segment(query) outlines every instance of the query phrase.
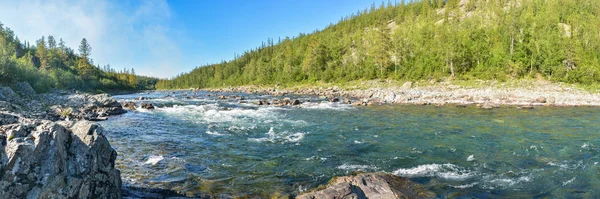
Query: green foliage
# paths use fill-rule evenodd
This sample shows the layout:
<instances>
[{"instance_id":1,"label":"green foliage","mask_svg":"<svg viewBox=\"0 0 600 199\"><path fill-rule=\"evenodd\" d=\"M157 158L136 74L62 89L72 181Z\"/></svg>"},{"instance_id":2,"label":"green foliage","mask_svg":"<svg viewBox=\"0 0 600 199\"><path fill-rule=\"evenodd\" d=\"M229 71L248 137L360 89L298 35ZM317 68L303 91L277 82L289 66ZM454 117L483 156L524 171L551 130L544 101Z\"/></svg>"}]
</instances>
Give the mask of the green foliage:
<instances>
[{"instance_id":1,"label":"green foliage","mask_svg":"<svg viewBox=\"0 0 600 199\"><path fill-rule=\"evenodd\" d=\"M572 0L517 0L495 1L472 0L468 1L448 0L405 2L375 6L344 18L336 24L310 34L301 34L294 38L286 38L275 42L271 39L261 46L236 56L232 61L199 67L188 73L180 75L172 79L159 81L156 86L160 89L234 86L250 84L299 84L315 82L340 82L375 79L413 80L446 78L452 76L457 79L509 80L541 76L554 81L584 84L596 84L600 79L600 1Z\"/></svg>"},{"instance_id":2,"label":"green foliage","mask_svg":"<svg viewBox=\"0 0 600 199\"><path fill-rule=\"evenodd\" d=\"M47 42L44 36L36 42L35 46L30 46L29 43L22 43L9 28L4 28L0 22L0 84L8 85L17 82L25 81L30 83L37 92L44 92L53 88L64 89L77 89L91 91L124 90L143 89L153 89L158 79L138 76L131 70L116 71L109 66L105 66L102 70L99 66L94 66L89 59L92 49L86 39L83 39L79 49L81 55L76 55L73 50L65 46L64 40L60 39L58 44L53 36L48 36Z\"/></svg>"}]
</instances>

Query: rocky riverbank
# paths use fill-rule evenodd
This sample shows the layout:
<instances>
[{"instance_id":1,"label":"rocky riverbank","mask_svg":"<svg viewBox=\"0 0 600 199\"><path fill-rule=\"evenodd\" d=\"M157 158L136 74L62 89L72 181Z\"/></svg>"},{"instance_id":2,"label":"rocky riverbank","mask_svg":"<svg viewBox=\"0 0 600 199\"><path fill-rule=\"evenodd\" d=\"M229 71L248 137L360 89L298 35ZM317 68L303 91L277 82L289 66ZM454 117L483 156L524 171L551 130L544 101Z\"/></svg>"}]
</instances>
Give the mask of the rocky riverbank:
<instances>
[{"instance_id":1,"label":"rocky riverbank","mask_svg":"<svg viewBox=\"0 0 600 199\"><path fill-rule=\"evenodd\" d=\"M95 95L72 93L61 91L56 91L46 94L36 94L28 83L18 83L12 86L15 90L9 87L0 87L0 197L5 198L122 198L120 172L114 167L117 154L103 134L102 127L87 120L99 120L111 115L121 114L126 112L119 103L107 95Z\"/></svg>"},{"instance_id":2,"label":"rocky riverbank","mask_svg":"<svg viewBox=\"0 0 600 199\"><path fill-rule=\"evenodd\" d=\"M348 176L336 177L331 180L329 184L321 188L300 195L295 198L300 199L324 199L337 198L342 199L365 198L398 199L399 198L412 198L416 199L421 198L434 198L435 194L429 191L421 185L413 182L407 179L392 175L383 173L362 173L352 176Z\"/></svg>"},{"instance_id":3,"label":"rocky riverbank","mask_svg":"<svg viewBox=\"0 0 600 199\"><path fill-rule=\"evenodd\" d=\"M421 83L407 82L400 84L387 84L367 82L359 88L358 86L342 88L336 86L328 87L293 87L287 88L277 87L245 86L239 87L212 89L204 89L210 92L239 92L257 94L265 94L277 96L284 96L292 94L318 96L334 100L339 100L345 103L350 103L356 106L361 106L385 104L441 105L456 105L461 106L472 105L488 109L503 106L514 106L522 108L532 108L536 106L600 106L600 94L588 92L570 85L553 83L542 81L523 82L518 86L483 81L477 86L462 86L453 84L449 82L433 83Z\"/></svg>"}]
</instances>

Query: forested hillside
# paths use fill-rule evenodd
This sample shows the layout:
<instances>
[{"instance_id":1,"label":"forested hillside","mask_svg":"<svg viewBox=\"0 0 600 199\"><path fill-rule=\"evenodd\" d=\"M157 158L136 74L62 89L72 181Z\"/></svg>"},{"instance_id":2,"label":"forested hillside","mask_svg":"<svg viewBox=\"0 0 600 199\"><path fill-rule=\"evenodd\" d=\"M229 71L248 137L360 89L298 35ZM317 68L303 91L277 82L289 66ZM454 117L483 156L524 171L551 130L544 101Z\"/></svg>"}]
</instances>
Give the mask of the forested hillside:
<instances>
[{"instance_id":1,"label":"forested hillside","mask_svg":"<svg viewBox=\"0 0 600 199\"><path fill-rule=\"evenodd\" d=\"M336 24L310 34L301 34L294 38L270 39L261 46L236 56L233 60L197 68L189 73L180 75L170 80L159 81L156 87L161 89L176 88L232 86L251 84L291 84L317 82L341 82L353 80L385 79L412 80L452 78L457 79L490 79L503 81L529 77L542 77L554 81L584 84L597 83L600 79L600 1L578 0L430 0L407 3L374 5L370 8L343 18Z\"/></svg>"},{"instance_id":2,"label":"forested hillside","mask_svg":"<svg viewBox=\"0 0 600 199\"><path fill-rule=\"evenodd\" d=\"M128 70L117 71L108 65L102 67L94 64L90 57L92 48L85 38L81 40L77 54L70 48L66 46L65 42L61 39L56 40L53 36L43 37L37 41L32 45L28 42L21 42L14 32L0 23L0 84L10 85L16 82L28 81L37 92L45 92L52 88L65 89L76 89L90 91L133 90L134 89L153 89L158 79L154 78L139 76L135 75L134 69Z\"/></svg>"}]
</instances>

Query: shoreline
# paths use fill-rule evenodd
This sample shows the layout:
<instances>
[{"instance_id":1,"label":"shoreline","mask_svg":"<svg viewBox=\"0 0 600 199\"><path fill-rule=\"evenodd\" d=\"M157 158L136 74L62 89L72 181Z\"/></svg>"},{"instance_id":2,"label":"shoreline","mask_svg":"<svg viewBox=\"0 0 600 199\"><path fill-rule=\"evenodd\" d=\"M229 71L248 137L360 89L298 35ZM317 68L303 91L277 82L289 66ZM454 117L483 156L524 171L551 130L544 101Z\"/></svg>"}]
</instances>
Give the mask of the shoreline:
<instances>
[{"instance_id":1,"label":"shoreline","mask_svg":"<svg viewBox=\"0 0 600 199\"><path fill-rule=\"evenodd\" d=\"M208 92L235 92L251 94L263 94L276 96L299 95L306 95L322 97L329 99L336 98L344 103L350 103L356 106L364 106L388 104L411 105L431 105L442 106L446 105L467 106L476 106L487 109L503 106L515 106L521 108L530 108L542 106L561 107L600 106L600 94L595 94L573 86L559 83L523 81L518 83L530 86L518 86L494 85L494 83L482 81L481 86L463 86L445 82L421 85L422 83L406 82L402 84L384 84L376 82L365 82L368 88L342 88L338 86L297 86L293 87L265 86L244 86L224 88L197 89Z\"/></svg>"}]
</instances>

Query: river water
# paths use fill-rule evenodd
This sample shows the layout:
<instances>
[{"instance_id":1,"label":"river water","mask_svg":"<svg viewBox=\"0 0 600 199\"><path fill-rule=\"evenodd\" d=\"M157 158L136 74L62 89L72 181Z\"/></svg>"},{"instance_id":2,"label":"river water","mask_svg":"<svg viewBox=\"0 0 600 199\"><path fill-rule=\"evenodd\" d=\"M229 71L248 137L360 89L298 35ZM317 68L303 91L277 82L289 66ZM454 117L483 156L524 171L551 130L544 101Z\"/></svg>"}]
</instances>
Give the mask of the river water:
<instances>
[{"instance_id":1,"label":"river water","mask_svg":"<svg viewBox=\"0 0 600 199\"><path fill-rule=\"evenodd\" d=\"M538 197L561 198L600 198L600 108L585 107L555 108L542 107L531 110L520 110L508 107L485 111L474 107L389 105L369 107L356 107L305 96L291 96L307 103L294 107L280 107L258 106L250 102L274 96L243 95L247 102L231 99L219 101L214 93L178 91L174 92L155 92L115 96L117 100L153 103L157 108L151 111L139 109L101 123L109 140L118 153L117 166L126 185L174 190L190 196L202 194L258 197L291 196L327 183L331 177L361 172L379 171L405 177L422 184L442 198L527 198ZM141 95L150 99L141 101L137 100Z\"/></svg>"}]
</instances>

